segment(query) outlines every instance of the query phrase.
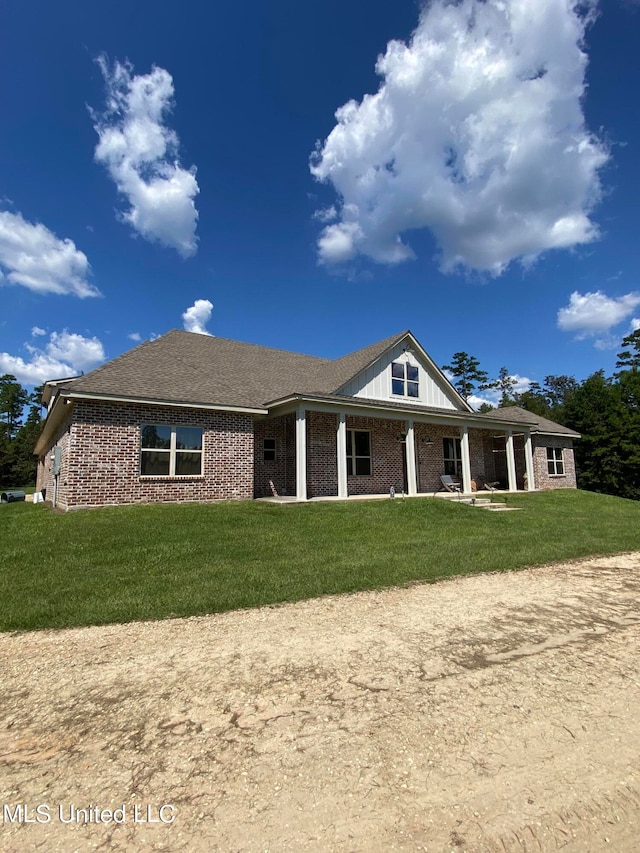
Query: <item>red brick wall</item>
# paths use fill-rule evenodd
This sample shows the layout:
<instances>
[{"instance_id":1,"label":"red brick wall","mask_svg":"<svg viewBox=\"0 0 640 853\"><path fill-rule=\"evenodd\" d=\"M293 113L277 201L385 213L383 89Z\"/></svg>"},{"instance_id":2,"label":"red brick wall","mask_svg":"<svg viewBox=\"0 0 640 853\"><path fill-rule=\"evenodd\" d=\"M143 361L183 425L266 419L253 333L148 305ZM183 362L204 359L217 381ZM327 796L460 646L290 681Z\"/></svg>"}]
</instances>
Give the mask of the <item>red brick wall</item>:
<instances>
[{"instance_id":1,"label":"red brick wall","mask_svg":"<svg viewBox=\"0 0 640 853\"><path fill-rule=\"evenodd\" d=\"M433 425L418 423L415 427L415 436L418 483L418 491L424 493L432 493L442 489L440 477L444 472L444 437L461 438L461 433L458 427L454 426ZM481 480L487 476L486 455L486 432L478 429L469 429L469 447L471 476L472 480ZM427 444L428 439L433 443Z\"/></svg>"},{"instance_id":2,"label":"red brick wall","mask_svg":"<svg viewBox=\"0 0 640 853\"><path fill-rule=\"evenodd\" d=\"M534 473L536 488L544 490L559 488L577 488L573 445L572 440L568 438L534 435L533 439ZM564 475L552 475L548 474L547 453L547 447L563 447Z\"/></svg>"},{"instance_id":3,"label":"red brick wall","mask_svg":"<svg viewBox=\"0 0 640 853\"><path fill-rule=\"evenodd\" d=\"M38 459L36 483L37 491L45 491L45 500L54 502L60 508L67 509L68 503L68 486L69 452L71 425L73 412L69 406L67 414L55 434L52 443L45 454ZM52 458L55 447L59 447L61 451L61 463L56 490L55 479L53 475L53 462Z\"/></svg>"},{"instance_id":4,"label":"red brick wall","mask_svg":"<svg viewBox=\"0 0 640 853\"><path fill-rule=\"evenodd\" d=\"M403 421L377 419L370 417L353 417L347 416L347 429L370 430L371 436L372 472L371 476L348 476L348 495L369 494L384 494L389 492L392 486L398 491L402 489L403 477L402 455L404 451L404 444L398 440L398 436L406 431L406 425Z\"/></svg>"},{"instance_id":5,"label":"red brick wall","mask_svg":"<svg viewBox=\"0 0 640 853\"><path fill-rule=\"evenodd\" d=\"M60 477L59 504L65 508L155 502L199 501L251 498L253 494L253 425L251 416L236 413L79 400L74 403L67 447L63 451L63 469ZM203 428L203 476L141 477L140 472L141 428L142 424L163 424L181 426L198 426Z\"/></svg>"},{"instance_id":6,"label":"red brick wall","mask_svg":"<svg viewBox=\"0 0 640 853\"><path fill-rule=\"evenodd\" d=\"M309 498L321 496L337 496L337 436L338 416L334 413L326 413L309 411L306 416L307 482L307 494Z\"/></svg>"},{"instance_id":7,"label":"red brick wall","mask_svg":"<svg viewBox=\"0 0 640 853\"><path fill-rule=\"evenodd\" d=\"M255 420L254 482L254 497L262 497L274 495L295 495L295 416L291 414L266 420ZM276 439L276 459L272 462L265 462L263 456L263 440L267 437Z\"/></svg>"}]
</instances>

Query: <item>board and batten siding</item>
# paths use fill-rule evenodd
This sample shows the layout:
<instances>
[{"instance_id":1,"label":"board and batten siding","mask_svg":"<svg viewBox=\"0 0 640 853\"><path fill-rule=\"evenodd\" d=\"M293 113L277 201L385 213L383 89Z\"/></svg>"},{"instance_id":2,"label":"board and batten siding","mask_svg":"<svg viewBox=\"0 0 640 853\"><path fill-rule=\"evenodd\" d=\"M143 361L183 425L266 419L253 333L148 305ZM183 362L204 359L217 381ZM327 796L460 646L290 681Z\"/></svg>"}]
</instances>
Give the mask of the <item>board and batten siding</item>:
<instances>
[{"instance_id":1,"label":"board and batten siding","mask_svg":"<svg viewBox=\"0 0 640 853\"><path fill-rule=\"evenodd\" d=\"M379 400L418 402L427 406L456 411L466 411L451 390L436 373L414 353L404 353L405 342L400 342L383 354L383 356L343 386L338 393L348 396ZM408 361L411 365L419 367L419 398L410 398L392 394L391 363L395 361Z\"/></svg>"}]
</instances>

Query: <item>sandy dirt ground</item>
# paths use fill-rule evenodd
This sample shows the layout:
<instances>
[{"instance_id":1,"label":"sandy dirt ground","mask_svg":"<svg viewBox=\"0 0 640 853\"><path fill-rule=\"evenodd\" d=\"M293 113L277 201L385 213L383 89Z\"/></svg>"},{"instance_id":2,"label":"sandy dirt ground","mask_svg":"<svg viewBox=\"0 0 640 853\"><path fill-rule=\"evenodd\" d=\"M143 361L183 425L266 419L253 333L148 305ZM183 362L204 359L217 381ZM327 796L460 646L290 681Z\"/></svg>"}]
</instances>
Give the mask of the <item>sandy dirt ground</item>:
<instances>
[{"instance_id":1,"label":"sandy dirt ground","mask_svg":"<svg viewBox=\"0 0 640 853\"><path fill-rule=\"evenodd\" d=\"M0 841L2 851L147 850L190 851L636 851L640 845L640 553L508 573L469 577L431 585L331 598L212 617L0 636L0 799L4 805Z\"/></svg>"}]
</instances>

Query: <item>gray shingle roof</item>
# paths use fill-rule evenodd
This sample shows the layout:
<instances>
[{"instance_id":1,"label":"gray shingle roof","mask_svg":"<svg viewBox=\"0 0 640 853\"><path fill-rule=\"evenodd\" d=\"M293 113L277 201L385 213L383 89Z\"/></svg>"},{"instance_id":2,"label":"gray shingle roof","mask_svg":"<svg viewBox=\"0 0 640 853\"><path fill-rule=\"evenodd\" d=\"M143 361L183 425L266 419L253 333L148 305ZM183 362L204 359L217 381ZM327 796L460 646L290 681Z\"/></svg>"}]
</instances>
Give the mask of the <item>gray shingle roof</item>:
<instances>
[{"instance_id":1,"label":"gray shingle roof","mask_svg":"<svg viewBox=\"0 0 640 853\"><path fill-rule=\"evenodd\" d=\"M215 337L174 330L159 338L144 343L83 376L59 385L74 392L161 401L253 408L263 407L271 401L293 394L333 394L349 379L374 361L390 346L408 333L396 335L335 360L331 360Z\"/></svg>"},{"instance_id":2,"label":"gray shingle roof","mask_svg":"<svg viewBox=\"0 0 640 853\"><path fill-rule=\"evenodd\" d=\"M488 418L496 418L523 423L536 425L531 430L532 433L540 432L544 433L569 435L580 438L580 434L569 428L542 416L537 415L517 406L509 406L495 409L483 414Z\"/></svg>"}]
</instances>

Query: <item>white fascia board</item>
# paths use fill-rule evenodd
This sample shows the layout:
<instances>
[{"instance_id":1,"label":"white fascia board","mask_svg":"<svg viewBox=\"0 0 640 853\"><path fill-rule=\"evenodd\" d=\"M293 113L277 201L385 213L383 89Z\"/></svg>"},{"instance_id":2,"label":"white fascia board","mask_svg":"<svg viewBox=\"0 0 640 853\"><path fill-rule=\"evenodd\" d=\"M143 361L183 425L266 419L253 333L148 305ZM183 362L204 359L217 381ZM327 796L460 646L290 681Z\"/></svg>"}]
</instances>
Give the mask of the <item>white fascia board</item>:
<instances>
[{"instance_id":1,"label":"white fascia board","mask_svg":"<svg viewBox=\"0 0 640 853\"><path fill-rule=\"evenodd\" d=\"M352 398L354 402L342 399L334 402L326 399L303 395L294 395L274 402L270 406L269 413L271 418L295 412L299 403L304 403L308 410L333 413L343 410L354 416L366 416L389 420L401 420L412 419L417 422L435 424L467 423L471 428L499 429L501 432L513 427L526 428L521 422L509 422L502 420L498 423L489 421L483 417L472 412L462 412L453 410L449 413L426 412L419 408L398 409L394 408L384 408L375 403L367 404L365 398Z\"/></svg>"},{"instance_id":2,"label":"white fascia board","mask_svg":"<svg viewBox=\"0 0 640 853\"><path fill-rule=\"evenodd\" d=\"M409 337L421 355L452 391L466 409L469 412L473 414L473 410L468 402L464 399L439 367L435 363L421 345L415 338L411 332L406 336Z\"/></svg>"},{"instance_id":3,"label":"white fascia board","mask_svg":"<svg viewBox=\"0 0 640 853\"><path fill-rule=\"evenodd\" d=\"M540 435L552 437L561 437L573 439L578 439L582 437L581 434L573 433L566 433L554 432L539 430L532 429L531 431L532 435Z\"/></svg>"},{"instance_id":4,"label":"white fascia board","mask_svg":"<svg viewBox=\"0 0 640 853\"><path fill-rule=\"evenodd\" d=\"M42 430L34 447L33 454L38 456L47 449L47 442L53 432L59 425L62 421L65 413L65 406L68 401L62 399L60 395L58 394L48 412L44 422Z\"/></svg>"},{"instance_id":5,"label":"white fascia board","mask_svg":"<svg viewBox=\"0 0 640 853\"><path fill-rule=\"evenodd\" d=\"M268 409L263 407L247 407L219 404L208 404L159 400L147 398L138 398L101 394L82 393L70 390L60 392L63 397L70 399L89 400L113 402L142 404L146 405L208 410L215 411L229 411L249 414L264 415L268 413Z\"/></svg>"},{"instance_id":6,"label":"white fascia board","mask_svg":"<svg viewBox=\"0 0 640 853\"><path fill-rule=\"evenodd\" d=\"M459 401L465 407L465 411L473 414L473 410L467 401L461 396L457 390L444 374L442 370L435 363L410 331L395 341L375 359L354 375L358 375L366 370L377 362L391 349L398 344L405 340L409 340L412 346L417 350L419 354L432 370L438 375ZM354 378L352 377L340 387L343 387Z\"/></svg>"}]
</instances>

